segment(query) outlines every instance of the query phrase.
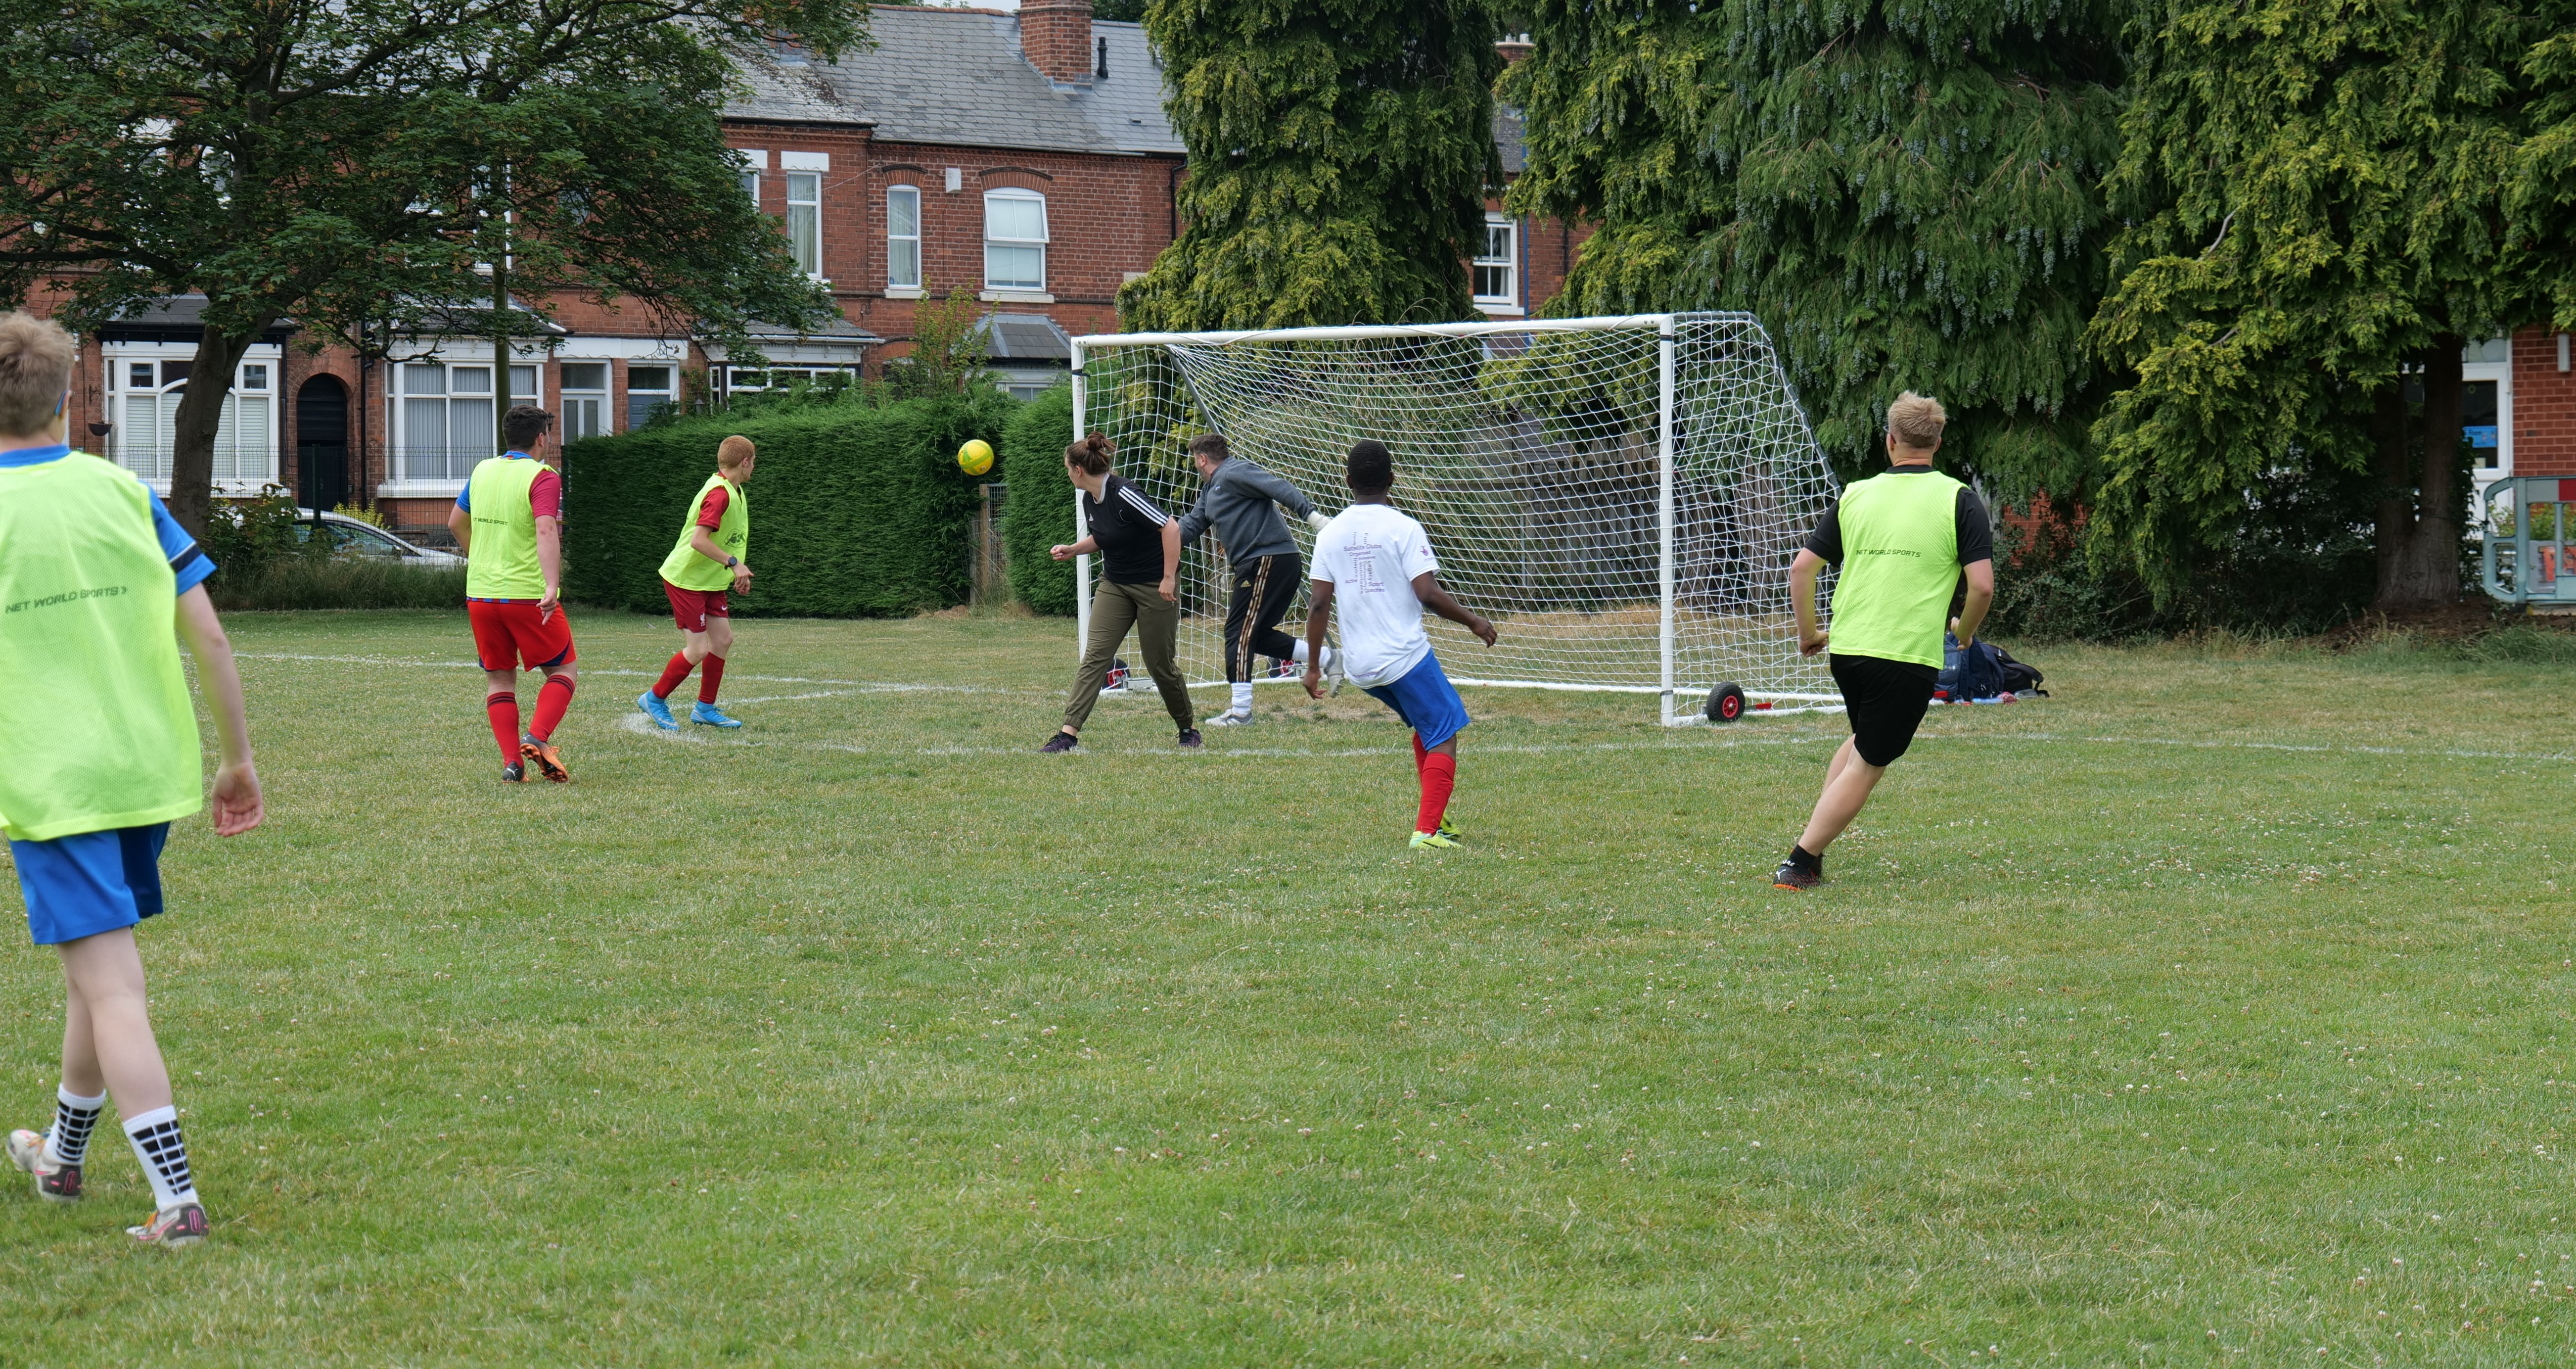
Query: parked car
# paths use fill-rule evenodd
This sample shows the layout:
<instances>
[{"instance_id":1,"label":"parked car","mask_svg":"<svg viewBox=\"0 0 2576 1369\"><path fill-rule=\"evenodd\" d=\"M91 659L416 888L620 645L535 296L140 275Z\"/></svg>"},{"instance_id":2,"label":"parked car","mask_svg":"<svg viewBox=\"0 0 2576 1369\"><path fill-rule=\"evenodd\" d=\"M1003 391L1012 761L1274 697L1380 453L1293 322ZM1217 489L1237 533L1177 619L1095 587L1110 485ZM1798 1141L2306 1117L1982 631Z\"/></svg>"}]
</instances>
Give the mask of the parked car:
<instances>
[{"instance_id":1,"label":"parked car","mask_svg":"<svg viewBox=\"0 0 2576 1369\"><path fill-rule=\"evenodd\" d=\"M364 521L333 512L316 513L309 509L298 509L299 521L296 526L298 539L310 543L317 534L328 539L333 556L360 557L387 561L418 569L462 568L466 559L450 553L420 547Z\"/></svg>"}]
</instances>

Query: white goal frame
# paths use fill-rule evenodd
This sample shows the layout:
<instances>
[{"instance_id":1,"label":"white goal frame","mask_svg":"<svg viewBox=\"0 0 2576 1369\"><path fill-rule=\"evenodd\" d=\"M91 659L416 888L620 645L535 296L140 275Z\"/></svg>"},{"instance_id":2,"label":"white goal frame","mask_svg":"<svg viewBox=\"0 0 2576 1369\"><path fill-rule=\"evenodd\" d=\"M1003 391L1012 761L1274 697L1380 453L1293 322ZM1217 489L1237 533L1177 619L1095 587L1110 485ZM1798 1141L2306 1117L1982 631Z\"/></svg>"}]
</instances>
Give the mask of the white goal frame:
<instances>
[{"instance_id":1,"label":"white goal frame","mask_svg":"<svg viewBox=\"0 0 2576 1369\"><path fill-rule=\"evenodd\" d=\"M1489 368L1502 347L1524 356L1552 335L1653 331L1653 418L1655 661L1651 679L1640 651L1628 678L1548 679L1526 670L1478 677L1473 654L1444 649L1444 663L1460 685L1656 694L1665 726L1702 722L1701 693L1732 682L1770 713L1840 710L1821 660L1799 656L1787 585L1790 558L1837 488L1768 338L1755 318L1743 313L1670 313L1607 317L1176 333L1094 334L1071 339L1072 431L1087 434L1095 421L1122 427L1115 394L1105 407L1093 390L1095 363L1118 352L1157 348L1179 372L1182 358L1306 344L1475 340ZM1184 554L1184 668L1194 689L1223 683L1195 677L1191 634L1220 635L1225 590L1210 547ZM1728 518L1731 582L1745 598L1714 614L1704 586L1686 606L1685 579L1703 587L1712 577L1707 548L1717 519L1686 512L1676 489L1691 485L1690 511L1761 504L1763 526L1752 530L1741 514ZM1134 450L1132 440L1116 454L1120 471L1141 482L1178 518L1196 497L1196 476L1176 452ZM1077 658L1089 636L1094 557L1077 556ZM1186 377L1166 387L1201 431L1225 431ZM1718 489L1758 464L1764 493L1729 504ZM1310 471L1299 487L1329 514L1348 502L1339 480L1319 490ZM1628 417L1643 426L1643 336L1631 357L1637 401ZM1230 433L1240 454L1276 471L1280 463ZM1399 506L1405 503L1406 448L1396 442ZM1469 599L1469 606L1494 616L1508 640L1512 617ZM1442 522L1424 516L1436 552L1445 550ZM1078 490L1074 500L1076 541L1089 534ZM1281 630L1302 638L1303 613L1293 608ZM1311 553L1311 531L1290 521L1301 550ZM1643 647L1642 615L1624 641ZM1819 614L1828 608L1831 574L1819 588ZM1643 448L1644 431L1624 434L1631 447Z\"/></svg>"}]
</instances>

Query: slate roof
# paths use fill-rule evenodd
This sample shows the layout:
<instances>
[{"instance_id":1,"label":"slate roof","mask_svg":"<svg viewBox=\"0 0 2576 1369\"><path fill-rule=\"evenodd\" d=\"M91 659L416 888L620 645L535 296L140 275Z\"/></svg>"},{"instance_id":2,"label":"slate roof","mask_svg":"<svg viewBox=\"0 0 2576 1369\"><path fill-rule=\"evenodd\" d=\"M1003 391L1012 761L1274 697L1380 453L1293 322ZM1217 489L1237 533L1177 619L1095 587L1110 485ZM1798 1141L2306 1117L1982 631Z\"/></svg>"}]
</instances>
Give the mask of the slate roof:
<instances>
[{"instance_id":1,"label":"slate roof","mask_svg":"<svg viewBox=\"0 0 2576 1369\"><path fill-rule=\"evenodd\" d=\"M880 336L841 317L835 317L812 329L800 329L759 320L746 320L745 336L752 340L780 343L805 342L855 342L873 344L884 341Z\"/></svg>"},{"instance_id":2,"label":"slate roof","mask_svg":"<svg viewBox=\"0 0 2576 1369\"><path fill-rule=\"evenodd\" d=\"M803 123L871 123L878 140L1089 153L1180 154L1185 150L1162 111L1163 77L1139 24L1095 20L1093 38L1108 41L1108 77L1081 84L1053 82L1023 58L1015 14L908 6L875 8L868 19L875 46L828 64L787 52L742 62L750 90L728 103L727 115L734 118Z\"/></svg>"},{"instance_id":3,"label":"slate roof","mask_svg":"<svg viewBox=\"0 0 2576 1369\"><path fill-rule=\"evenodd\" d=\"M979 323L988 340L988 355L995 360L1048 361L1070 364L1070 337L1053 319L1045 315L996 313L987 317Z\"/></svg>"},{"instance_id":4,"label":"slate roof","mask_svg":"<svg viewBox=\"0 0 2576 1369\"><path fill-rule=\"evenodd\" d=\"M872 123L880 140L961 146L1100 153L1182 155L1186 149L1163 112L1164 76L1139 23L1094 20L1094 41L1107 40L1109 76L1084 83L1056 83L1024 59L1016 14L926 6L872 8L868 21L876 46L827 64L784 51L742 62L750 90L727 104L730 117L792 123ZM1507 175L1525 169L1520 111L1497 106L1493 129Z\"/></svg>"},{"instance_id":5,"label":"slate roof","mask_svg":"<svg viewBox=\"0 0 2576 1369\"><path fill-rule=\"evenodd\" d=\"M203 337L203 316L210 302L203 293L193 293L165 298L125 309L98 329L99 338L112 341L197 342ZM291 337L298 326L292 319L281 319L262 334L262 341L281 345Z\"/></svg>"}]
</instances>

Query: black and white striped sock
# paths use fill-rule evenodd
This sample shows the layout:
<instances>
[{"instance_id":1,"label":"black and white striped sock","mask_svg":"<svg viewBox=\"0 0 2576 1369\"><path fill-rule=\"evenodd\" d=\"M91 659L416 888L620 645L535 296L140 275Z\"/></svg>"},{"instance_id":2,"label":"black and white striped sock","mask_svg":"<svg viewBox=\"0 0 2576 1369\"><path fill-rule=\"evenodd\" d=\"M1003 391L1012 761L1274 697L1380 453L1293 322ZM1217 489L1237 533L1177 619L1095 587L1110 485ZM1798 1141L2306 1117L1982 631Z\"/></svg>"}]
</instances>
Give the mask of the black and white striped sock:
<instances>
[{"instance_id":1,"label":"black and white striped sock","mask_svg":"<svg viewBox=\"0 0 2576 1369\"><path fill-rule=\"evenodd\" d=\"M47 1154L54 1163L76 1166L81 1165L92 1133L107 1100L105 1094L95 1097L83 1097L58 1084L58 1105L56 1117L48 1132Z\"/></svg>"},{"instance_id":2,"label":"black and white striped sock","mask_svg":"<svg viewBox=\"0 0 2576 1369\"><path fill-rule=\"evenodd\" d=\"M163 1210L198 1201L175 1107L166 1106L124 1121L123 1126L155 1194L157 1208Z\"/></svg>"}]
</instances>

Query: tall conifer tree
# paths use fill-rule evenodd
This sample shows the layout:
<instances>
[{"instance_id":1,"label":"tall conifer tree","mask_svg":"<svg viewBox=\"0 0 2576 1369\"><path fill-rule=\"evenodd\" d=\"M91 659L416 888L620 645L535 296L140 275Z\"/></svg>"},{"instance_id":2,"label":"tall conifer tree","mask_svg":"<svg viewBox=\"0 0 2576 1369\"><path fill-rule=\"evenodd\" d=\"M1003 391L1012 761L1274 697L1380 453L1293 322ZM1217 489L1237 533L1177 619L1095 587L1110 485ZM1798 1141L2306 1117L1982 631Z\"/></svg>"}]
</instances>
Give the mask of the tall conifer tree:
<instances>
[{"instance_id":1,"label":"tall conifer tree","mask_svg":"<svg viewBox=\"0 0 2576 1369\"><path fill-rule=\"evenodd\" d=\"M2101 290L2105 218L2097 186L2117 153L2118 0L1939 0L1901 5L1868 0L1648 0L1613 6L1582 0L1540 0L1528 6L1536 53L1505 76L1502 95L1523 109L1530 169L1514 188L1514 208L1597 223L1557 313L1708 307L1752 310L1773 334L1823 444L1846 475L1876 470L1884 403L1906 388L1940 396L1952 413L1950 457L2011 491L2079 488L2087 474L2085 435L2101 387L2079 344Z\"/></svg>"},{"instance_id":2,"label":"tall conifer tree","mask_svg":"<svg viewBox=\"0 0 2576 1369\"><path fill-rule=\"evenodd\" d=\"M1121 315L1130 329L1176 330L1453 320L1475 315L1466 263L1482 240L1483 194L1501 178L1492 127L1496 21L1483 0L1151 0L1144 21L1168 71L1167 109L1188 150L1188 174L1178 191L1183 230L1146 276L1121 290Z\"/></svg>"},{"instance_id":3,"label":"tall conifer tree","mask_svg":"<svg viewBox=\"0 0 2576 1369\"><path fill-rule=\"evenodd\" d=\"M2529 51L2528 21L2497 0L2170 0L2141 12L2132 48L2139 63L2113 195L2133 224L2115 242L2116 293L2104 301L2093 335L2100 350L2132 377L2100 422L2107 473L2093 523L2097 551L2125 556L2165 596L2178 591L2201 553L2227 543L2254 507L2290 479L2346 474L2369 483L2383 609L2455 600L2467 480L2462 431L2462 347L2527 311L2526 272L2507 249L2506 205L2524 113L2514 73Z\"/></svg>"}]
</instances>

